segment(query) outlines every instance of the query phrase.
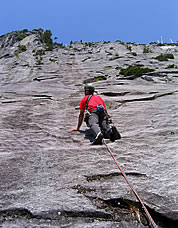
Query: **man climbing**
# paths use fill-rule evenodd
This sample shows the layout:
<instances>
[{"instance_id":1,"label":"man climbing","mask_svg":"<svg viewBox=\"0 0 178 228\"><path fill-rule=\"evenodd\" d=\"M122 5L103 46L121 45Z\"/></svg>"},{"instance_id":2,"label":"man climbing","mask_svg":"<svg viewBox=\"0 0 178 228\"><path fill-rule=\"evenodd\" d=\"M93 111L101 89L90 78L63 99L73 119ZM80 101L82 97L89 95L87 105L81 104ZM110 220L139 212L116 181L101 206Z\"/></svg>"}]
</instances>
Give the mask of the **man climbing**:
<instances>
[{"instance_id":1,"label":"man climbing","mask_svg":"<svg viewBox=\"0 0 178 228\"><path fill-rule=\"evenodd\" d=\"M80 103L80 112L79 114L77 128L71 129L74 131L79 131L80 128L83 122L83 118L85 121L88 127L90 127L95 138L92 144L96 145L97 144L102 144L102 139L105 138L109 139L113 142L116 140L121 138L121 137L115 126L110 127L108 120L109 117L106 108L106 106L103 100L100 96L96 95L94 95L94 87L90 86L86 86L84 87L85 91L85 95L82 99ZM84 114L85 110L87 110L87 113L84 119Z\"/></svg>"}]
</instances>

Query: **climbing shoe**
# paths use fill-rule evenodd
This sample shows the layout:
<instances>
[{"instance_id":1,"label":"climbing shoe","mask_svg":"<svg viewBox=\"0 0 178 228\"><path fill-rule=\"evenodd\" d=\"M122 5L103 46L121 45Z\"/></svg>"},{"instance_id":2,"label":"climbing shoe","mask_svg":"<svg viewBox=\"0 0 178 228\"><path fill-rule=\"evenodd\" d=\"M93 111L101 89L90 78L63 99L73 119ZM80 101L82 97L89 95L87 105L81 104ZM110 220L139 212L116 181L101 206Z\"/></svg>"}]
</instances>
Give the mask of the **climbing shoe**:
<instances>
[{"instance_id":1,"label":"climbing shoe","mask_svg":"<svg viewBox=\"0 0 178 228\"><path fill-rule=\"evenodd\" d=\"M100 132L99 132L96 137L92 143L94 145L101 145L102 144L102 140L104 137L102 133Z\"/></svg>"},{"instance_id":2,"label":"climbing shoe","mask_svg":"<svg viewBox=\"0 0 178 228\"><path fill-rule=\"evenodd\" d=\"M115 126L112 126L111 130L112 128L112 131L110 135L110 139L113 143L115 140L121 139L121 135L120 134Z\"/></svg>"}]
</instances>

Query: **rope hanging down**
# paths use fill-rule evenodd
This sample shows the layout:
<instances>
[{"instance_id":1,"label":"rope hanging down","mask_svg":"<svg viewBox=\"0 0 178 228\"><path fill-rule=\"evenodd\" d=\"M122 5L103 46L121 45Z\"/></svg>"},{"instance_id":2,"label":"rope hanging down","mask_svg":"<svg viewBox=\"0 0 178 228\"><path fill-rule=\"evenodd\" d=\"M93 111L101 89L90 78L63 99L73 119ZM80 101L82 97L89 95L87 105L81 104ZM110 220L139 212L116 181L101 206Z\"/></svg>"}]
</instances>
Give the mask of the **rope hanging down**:
<instances>
[{"instance_id":1,"label":"rope hanging down","mask_svg":"<svg viewBox=\"0 0 178 228\"><path fill-rule=\"evenodd\" d=\"M138 199L142 206L144 210L149 221L150 221L153 228L158 228L158 227L152 218L146 207L141 199L134 189L132 185L130 184L129 180L128 180L126 175L119 165L115 158L113 153L111 149L109 148L104 139L103 138L103 142L107 149L111 155L117 166L121 172L123 176L132 190L136 197Z\"/></svg>"}]
</instances>

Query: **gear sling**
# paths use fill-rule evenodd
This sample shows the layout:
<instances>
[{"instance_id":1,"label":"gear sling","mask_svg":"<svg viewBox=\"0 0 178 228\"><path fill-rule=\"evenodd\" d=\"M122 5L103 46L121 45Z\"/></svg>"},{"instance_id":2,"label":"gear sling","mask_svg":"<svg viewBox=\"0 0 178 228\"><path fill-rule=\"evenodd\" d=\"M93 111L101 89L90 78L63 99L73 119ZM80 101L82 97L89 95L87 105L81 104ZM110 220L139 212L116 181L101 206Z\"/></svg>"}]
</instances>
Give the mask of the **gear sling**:
<instances>
[{"instance_id":1,"label":"gear sling","mask_svg":"<svg viewBox=\"0 0 178 228\"><path fill-rule=\"evenodd\" d=\"M90 114L88 110L87 112L88 105L89 101L92 96L93 95L89 95L86 102L85 109L87 111L85 115L84 119L84 123L85 121L87 125L88 123L89 116Z\"/></svg>"}]
</instances>

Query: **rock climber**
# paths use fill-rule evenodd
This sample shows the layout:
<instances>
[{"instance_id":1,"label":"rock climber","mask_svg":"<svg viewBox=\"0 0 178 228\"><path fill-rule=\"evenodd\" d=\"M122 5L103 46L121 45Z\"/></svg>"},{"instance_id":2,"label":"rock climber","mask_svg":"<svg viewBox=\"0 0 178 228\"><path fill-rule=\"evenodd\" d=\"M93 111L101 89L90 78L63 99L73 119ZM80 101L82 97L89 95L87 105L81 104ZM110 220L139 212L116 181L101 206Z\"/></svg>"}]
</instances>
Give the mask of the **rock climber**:
<instances>
[{"instance_id":1,"label":"rock climber","mask_svg":"<svg viewBox=\"0 0 178 228\"><path fill-rule=\"evenodd\" d=\"M108 119L109 119L109 116L103 99L99 96L94 94L95 90L94 87L90 86L86 86L84 87L85 95L80 102L80 112L79 114L77 128L72 129L72 131L79 131L80 128L84 120L89 128L91 129L94 136L94 141L91 143L94 145L98 144L102 144L103 137L109 139L113 142L116 140L121 138L120 134L115 126L110 127ZM84 119L84 117L85 109L87 112Z\"/></svg>"}]
</instances>

